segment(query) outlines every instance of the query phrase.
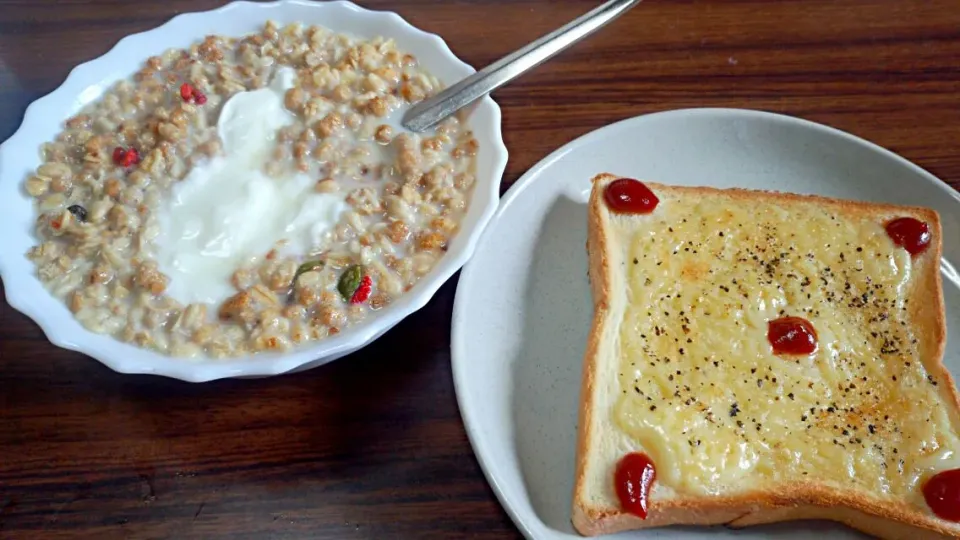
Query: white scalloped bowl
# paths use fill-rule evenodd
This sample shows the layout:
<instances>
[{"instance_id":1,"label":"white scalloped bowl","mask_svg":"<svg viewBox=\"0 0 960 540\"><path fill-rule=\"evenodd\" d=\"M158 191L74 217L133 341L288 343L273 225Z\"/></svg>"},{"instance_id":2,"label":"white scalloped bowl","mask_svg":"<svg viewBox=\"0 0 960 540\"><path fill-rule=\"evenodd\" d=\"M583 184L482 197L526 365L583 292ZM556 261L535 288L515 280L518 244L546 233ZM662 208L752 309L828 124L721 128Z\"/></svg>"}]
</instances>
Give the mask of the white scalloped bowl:
<instances>
[{"instance_id":1,"label":"white scalloped bowl","mask_svg":"<svg viewBox=\"0 0 960 540\"><path fill-rule=\"evenodd\" d=\"M369 11L346 1L317 3L300 0L285 0L271 3L235 2L213 11L180 15L158 28L124 38L105 55L74 68L59 88L31 104L18 131L0 146L0 272L9 304L35 321L54 345L89 355L117 372L161 375L198 383L228 377L262 377L313 368L344 356L368 344L429 301L441 285L451 277L472 255L479 237L498 206L500 181L507 161L507 151L502 140L500 109L489 96L476 104L467 120L480 145L477 161L477 181L461 229L436 267L408 292L373 317L330 338L281 354L266 353L226 360L172 358L84 330L62 302L50 295L36 277L33 264L24 255L36 241L32 231L35 218L32 200L22 189L23 180L40 164L39 146L55 137L64 120L101 95L113 82L132 75L148 56L159 54L170 47L182 48L213 33L238 37L255 31L269 18L280 23L316 24L364 38L383 36L395 39L399 48L415 55L428 70L448 85L475 71L457 58L440 37L418 30L394 13Z\"/></svg>"}]
</instances>

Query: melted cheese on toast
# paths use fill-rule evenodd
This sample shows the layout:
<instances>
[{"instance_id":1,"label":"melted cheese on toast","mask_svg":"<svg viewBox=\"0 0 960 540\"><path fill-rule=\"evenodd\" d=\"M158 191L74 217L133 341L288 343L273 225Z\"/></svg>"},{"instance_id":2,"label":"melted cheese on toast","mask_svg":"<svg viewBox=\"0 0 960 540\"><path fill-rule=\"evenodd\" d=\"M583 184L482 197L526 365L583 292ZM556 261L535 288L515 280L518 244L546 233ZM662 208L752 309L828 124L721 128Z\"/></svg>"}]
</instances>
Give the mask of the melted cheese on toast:
<instances>
[{"instance_id":1,"label":"melted cheese on toast","mask_svg":"<svg viewBox=\"0 0 960 540\"><path fill-rule=\"evenodd\" d=\"M628 218L641 221L639 226L615 227L624 256L627 302L619 327L620 393L613 410L615 423L642 446L657 465L658 481L681 493L717 493L747 489L766 479L780 483L809 480L859 488L881 496L915 498L918 485L930 472L957 465L959 443L934 377L925 370L909 313L914 282L910 255L890 241L877 217L853 211L842 217L824 205L764 200L748 205L722 197L680 197L667 192L653 215ZM800 316L811 322L819 335L819 349L810 356L775 356L767 337L767 322L783 316Z\"/></svg>"}]
</instances>

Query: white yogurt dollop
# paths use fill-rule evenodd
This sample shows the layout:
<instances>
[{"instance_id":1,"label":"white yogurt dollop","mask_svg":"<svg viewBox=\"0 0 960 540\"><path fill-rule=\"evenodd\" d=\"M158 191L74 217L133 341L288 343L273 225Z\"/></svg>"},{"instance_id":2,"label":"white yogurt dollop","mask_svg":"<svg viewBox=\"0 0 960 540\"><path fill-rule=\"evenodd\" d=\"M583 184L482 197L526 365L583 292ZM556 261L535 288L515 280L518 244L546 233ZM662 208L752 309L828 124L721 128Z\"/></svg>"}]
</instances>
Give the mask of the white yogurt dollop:
<instances>
[{"instance_id":1,"label":"white yogurt dollop","mask_svg":"<svg viewBox=\"0 0 960 540\"><path fill-rule=\"evenodd\" d=\"M294 116L284 108L284 92L294 85L296 75L292 69L284 67L278 70L269 87L236 94L223 104L217 126L225 153L194 167L185 179L173 186L169 199L159 211L160 234L157 239L157 258L160 269L171 278L167 293L182 303L205 302L218 303L236 292L230 282L232 272L252 257L265 255L279 240L287 240L290 250L304 254L336 223L345 206L341 195L315 193L314 187L316 179L293 170L276 178L268 177L263 170L274 149L278 130L294 122Z\"/></svg>"}]
</instances>

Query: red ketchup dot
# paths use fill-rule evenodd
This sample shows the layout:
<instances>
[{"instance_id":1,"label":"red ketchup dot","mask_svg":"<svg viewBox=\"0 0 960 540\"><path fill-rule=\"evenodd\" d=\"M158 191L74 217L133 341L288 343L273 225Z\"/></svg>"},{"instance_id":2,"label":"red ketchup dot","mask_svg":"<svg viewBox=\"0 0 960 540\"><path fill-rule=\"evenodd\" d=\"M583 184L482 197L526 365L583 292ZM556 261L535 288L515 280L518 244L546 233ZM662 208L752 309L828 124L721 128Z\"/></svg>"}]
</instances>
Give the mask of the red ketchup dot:
<instances>
[{"instance_id":1,"label":"red ketchup dot","mask_svg":"<svg viewBox=\"0 0 960 540\"><path fill-rule=\"evenodd\" d=\"M923 252L929 245L931 237L927 223L908 217L903 217L894 220L888 223L885 228L888 235L896 245L902 247L912 255L917 255Z\"/></svg>"},{"instance_id":2,"label":"red ketchup dot","mask_svg":"<svg viewBox=\"0 0 960 540\"><path fill-rule=\"evenodd\" d=\"M615 489L622 508L626 511L643 519L647 517L649 494L656 477L656 472L653 462L645 453L630 453L621 458L616 468L615 475Z\"/></svg>"},{"instance_id":3,"label":"red ketchup dot","mask_svg":"<svg viewBox=\"0 0 960 540\"><path fill-rule=\"evenodd\" d=\"M659 199L648 187L641 182L633 179L622 178L614 181L607 185L604 192L605 200L609 208L617 213L636 214L644 214L651 213L659 203Z\"/></svg>"},{"instance_id":4,"label":"red ketchup dot","mask_svg":"<svg viewBox=\"0 0 960 540\"><path fill-rule=\"evenodd\" d=\"M768 322L768 331L767 336L775 354L811 354L817 350L817 334L812 324L805 319L798 317L784 317Z\"/></svg>"},{"instance_id":5,"label":"red ketchup dot","mask_svg":"<svg viewBox=\"0 0 960 540\"><path fill-rule=\"evenodd\" d=\"M960 468L941 472L933 476L924 483L922 490L925 500L933 512L939 517L949 521L960 522Z\"/></svg>"}]
</instances>

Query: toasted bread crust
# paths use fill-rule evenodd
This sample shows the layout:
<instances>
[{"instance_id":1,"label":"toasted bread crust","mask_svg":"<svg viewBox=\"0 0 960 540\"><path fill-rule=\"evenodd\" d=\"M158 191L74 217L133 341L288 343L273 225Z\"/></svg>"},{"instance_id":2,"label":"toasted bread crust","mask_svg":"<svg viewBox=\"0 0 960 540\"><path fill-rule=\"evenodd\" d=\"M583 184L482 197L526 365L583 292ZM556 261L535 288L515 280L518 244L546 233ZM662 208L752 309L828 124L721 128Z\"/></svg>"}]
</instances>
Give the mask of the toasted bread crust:
<instances>
[{"instance_id":1,"label":"toasted bread crust","mask_svg":"<svg viewBox=\"0 0 960 540\"><path fill-rule=\"evenodd\" d=\"M738 527L793 520L822 519L836 521L880 538L914 540L960 538L960 524L953 524L906 505L878 499L868 500L858 493L825 486L814 482L785 484L774 490L763 490L734 496L686 497L654 501L645 520L614 507L600 508L592 506L585 493L587 468L593 441L603 433L593 433L592 419L598 373L599 352L605 327L608 323L612 279L610 259L610 218L598 187L616 179L615 175L604 173L594 177L588 212L588 242L589 272L595 312L584 358L580 405L577 462L572 514L573 525L581 534L589 536L676 524L699 525L723 524ZM955 428L960 425L960 398L952 377L942 362L946 341L945 309L939 268L942 232L938 214L931 209L850 201L814 196L766 192L767 200L812 202L835 207L846 212L903 213L923 219L930 227L934 240L918 265L922 276L919 281L923 294L934 304L917 302L911 307L911 315L928 333L923 341L930 344L924 364L928 372L944 382L940 391L952 406L951 421ZM667 190L699 195L716 193L750 202L756 200L757 192L749 190L667 186L645 182L654 192Z\"/></svg>"}]
</instances>

